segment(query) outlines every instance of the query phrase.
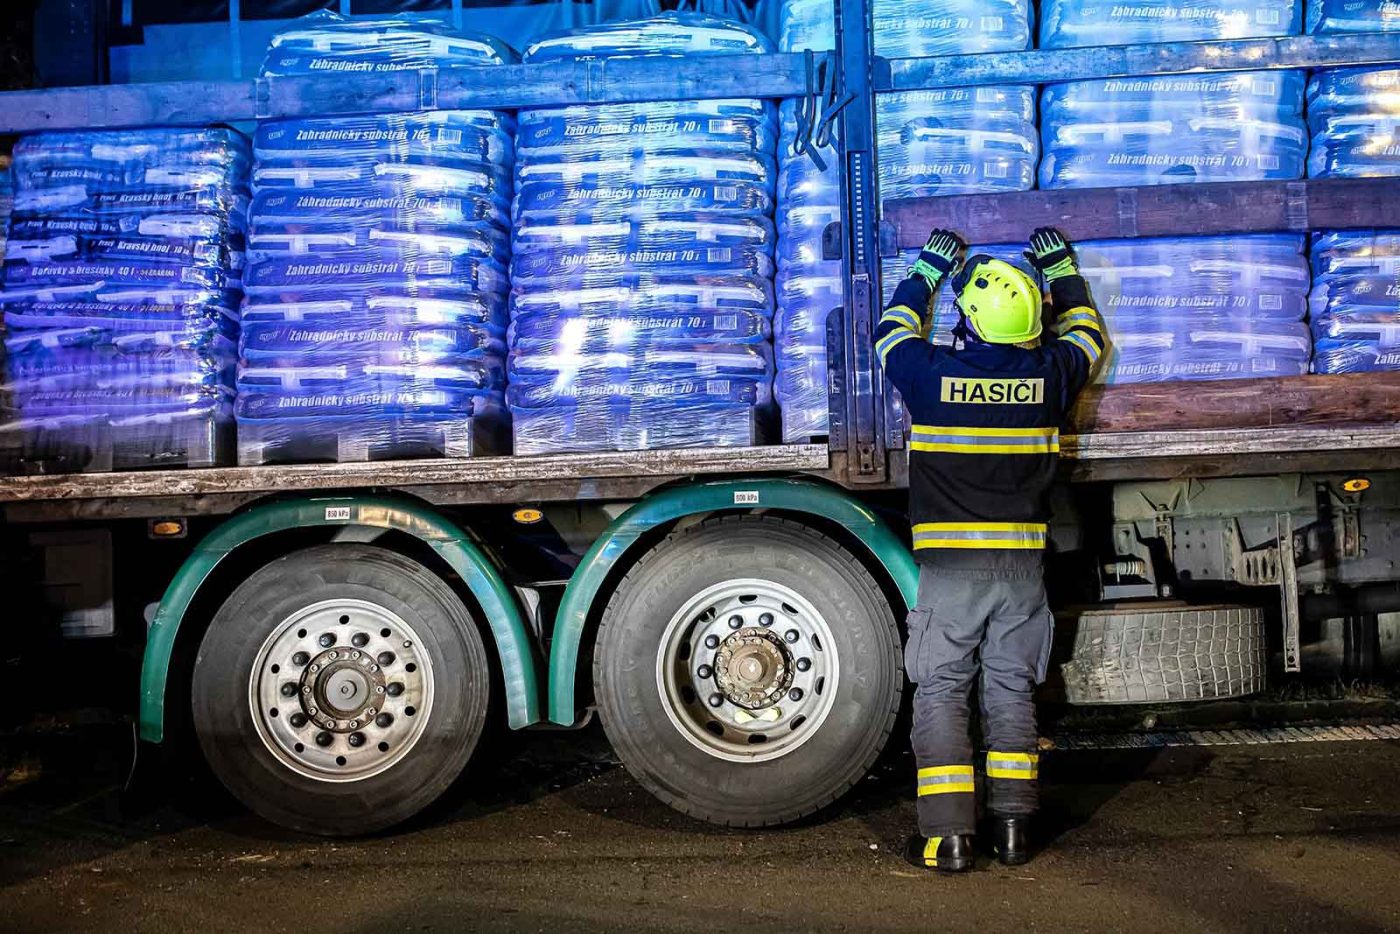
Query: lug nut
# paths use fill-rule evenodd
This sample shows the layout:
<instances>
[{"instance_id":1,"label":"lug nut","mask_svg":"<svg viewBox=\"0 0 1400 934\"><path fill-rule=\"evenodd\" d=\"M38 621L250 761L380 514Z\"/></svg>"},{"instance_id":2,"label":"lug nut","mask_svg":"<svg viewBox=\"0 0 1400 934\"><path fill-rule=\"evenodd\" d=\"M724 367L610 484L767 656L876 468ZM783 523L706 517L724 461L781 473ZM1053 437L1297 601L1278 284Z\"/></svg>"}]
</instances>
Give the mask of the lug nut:
<instances>
[{"instance_id":1,"label":"lug nut","mask_svg":"<svg viewBox=\"0 0 1400 934\"><path fill-rule=\"evenodd\" d=\"M405 689L403 684L398 682L392 682L387 687L387 693L392 697L398 697L403 693Z\"/></svg>"},{"instance_id":2,"label":"lug nut","mask_svg":"<svg viewBox=\"0 0 1400 934\"><path fill-rule=\"evenodd\" d=\"M758 617L759 624L765 627L773 626L774 620L774 616L770 613L765 612Z\"/></svg>"},{"instance_id":3,"label":"lug nut","mask_svg":"<svg viewBox=\"0 0 1400 934\"><path fill-rule=\"evenodd\" d=\"M297 666L304 666L309 662L310 658L309 654L303 651L297 651L292 658L293 664Z\"/></svg>"},{"instance_id":4,"label":"lug nut","mask_svg":"<svg viewBox=\"0 0 1400 934\"><path fill-rule=\"evenodd\" d=\"M705 646L710 649L714 649L718 647L720 643L718 636L711 634L705 638Z\"/></svg>"},{"instance_id":5,"label":"lug nut","mask_svg":"<svg viewBox=\"0 0 1400 934\"><path fill-rule=\"evenodd\" d=\"M353 646L357 647L363 647L368 643L369 639L368 634L360 632L353 635L351 641Z\"/></svg>"},{"instance_id":6,"label":"lug nut","mask_svg":"<svg viewBox=\"0 0 1400 934\"><path fill-rule=\"evenodd\" d=\"M804 672L808 671L811 667L811 660L806 657L802 657L796 660L796 666L799 671Z\"/></svg>"},{"instance_id":7,"label":"lug nut","mask_svg":"<svg viewBox=\"0 0 1400 934\"><path fill-rule=\"evenodd\" d=\"M291 698L296 696L298 689L297 685L294 683L288 682L282 684L280 688L280 692L283 697Z\"/></svg>"},{"instance_id":8,"label":"lug nut","mask_svg":"<svg viewBox=\"0 0 1400 934\"><path fill-rule=\"evenodd\" d=\"M352 747L358 747L364 744L365 738L363 734L358 732L351 732L347 738L348 743Z\"/></svg>"},{"instance_id":9,"label":"lug nut","mask_svg":"<svg viewBox=\"0 0 1400 934\"><path fill-rule=\"evenodd\" d=\"M798 641L799 637L798 631L794 629L790 629L785 632L784 637L785 641L789 643L794 643Z\"/></svg>"},{"instance_id":10,"label":"lug nut","mask_svg":"<svg viewBox=\"0 0 1400 934\"><path fill-rule=\"evenodd\" d=\"M375 725L382 729L386 729L392 725L394 719L393 716L387 713L380 713L375 719Z\"/></svg>"},{"instance_id":11,"label":"lug nut","mask_svg":"<svg viewBox=\"0 0 1400 934\"><path fill-rule=\"evenodd\" d=\"M339 658L339 653L335 651L332 651L327 654L328 659L333 660Z\"/></svg>"},{"instance_id":12,"label":"lug nut","mask_svg":"<svg viewBox=\"0 0 1400 934\"><path fill-rule=\"evenodd\" d=\"M800 701L804 694L803 689L795 687L789 690L788 695L789 699L795 702Z\"/></svg>"},{"instance_id":13,"label":"lug nut","mask_svg":"<svg viewBox=\"0 0 1400 934\"><path fill-rule=\"evenodd\" d=\"M320 664L312 664L308 669L309 672L314 674L320 670Z\"/></svg>"},{"instance_id":14,"label":"lug nut","mask_svg":"<svg viewBox=\"0 0 1400 934\"><path fill-rule=\"evenodd\" d=\"M739 629L743 624L743 620L741 616L737 615L733 615L728 619L728 624L731 629Z\"/></svg>"},{"instance_id":15,"label":"lug nut","mask_svg":"<svg viewBox=\"0 0 1400 934\"><path fill-rule=\"evenodd\" d=\"M328 746L333 742L333 738L332 734L326 731L317 732L315 739L316 744L323 747Z\"/></svg>"},{"instance_id":16,"label":"lug nut","mask_svg":"<svg viewBox=\"0 0 1400 934\"><path fill-rule=\"evenodd\" d=\"M718 707L722 704L724 699L722 694L714 693L709 696L708 701L711 707Z\"/></svg>"},{"instance_id":17,"label":"lug nut","mask_svg":"<svg viewBox=\"0 0 1400 934\"><path fill-rule=\"evenodd\" d=\"M385 687L382 685L377 685L375 689L376 694L381 694L381 695L385 693Z\"/></svg>"},{"instance_id":18,"label":"lug nut","mask_svg":"<svg viewBox=\"0 0 1400 934\"><path fill-rule=\"evenodd\" d=\"M332 632L327 632L320 635L318 639L318 644L323 648L328 648L336 644L336 637Z\"/></svg>"},{"instance_id":19,"label":"lug nut","mask_svg":"<svg viewBox=\"0 0 1400 934\"><path fill-rule=\"evenodd\" d=\"M308 708L307 712L310 716L314 717L318 714L318 710L313 706Z\"/></svg>"},{"instance_id":20,"label":"lug nut","mask_svg":"<svg viewBox=\"0 0 1400 934\"><path fill-rule=\"evenodd\" d=\"M709 679L712 675L712 668L708 665L700 665L698 668L696 673L699 678L704 679Z\"/></svg>"},{"instance_id":21,"label":"lug nut","mask_svg":"<svg viewBox=\"0 0 1400 934\"><path fill-rule=\"evenodd\" d=\"M360 725L359 720L350 720L348 726L352 729L358 729Z\"/></svg>"},{"instance_id":22,"label":"lug nut","mask_svg":"<svg viewBox=\"0 0 1400 934\"><path fill-rule=\"evenodd\" d=\"M396 658L395 653L388 651L384 651L379 654L376 660L381 667L387 667L391 665L395 662Z\"/></svg>"},{"instance_id":23,"label":"lug nut","mask_svg":"<svg viewBox=\"0 0 1400 934\"><path fill-rule=\"evenodd\" d=\"M291 724L294 728L300 728L305 726L308 721L308 718L304 713L298 712L291 715L288 719Z\"/></svg>"},{"instance_id":24,"label":"lug nut","mask_svg":"<svg viewBox=\"0 0 1400 934\"><path fill-rule=\"evenodd\" d=\"M303 694L307 695L311 694L311 687L308 685L301 688Z\"/></svg>"}]
</instances>

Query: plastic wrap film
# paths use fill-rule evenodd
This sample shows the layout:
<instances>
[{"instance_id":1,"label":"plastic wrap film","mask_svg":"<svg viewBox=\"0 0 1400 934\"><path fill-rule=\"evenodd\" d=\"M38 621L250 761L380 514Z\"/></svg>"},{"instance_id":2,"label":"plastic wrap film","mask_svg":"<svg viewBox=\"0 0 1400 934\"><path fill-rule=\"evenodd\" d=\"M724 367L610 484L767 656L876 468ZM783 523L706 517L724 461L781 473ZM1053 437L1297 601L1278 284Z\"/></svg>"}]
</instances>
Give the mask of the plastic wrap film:
<instances>
[{"instance_id":1,"label":"plastic wrap film","mask_svg":"<svg viewBox=\"0 0 1400 934\"><path fill-rule=\"evenodd\" d=\"M1110 349L1097 375L1098 382L1115 383L1301 375L1309 371L1310 339L1306 324L1309 272L1302 235L1271 235L1096 241L1075 244L1079 265L1105 323Z\"/></svg>"},{"instance_id":2,"label":"plastic wrap film","mask_svg":"<svg viewBox=\"0 0 1400 934\"><path fill-rule=\"evenodd\" d=\"M507 416L504 403L515 126L513 117L488 111L443 111L265 121L254 137L248 264L236 401L239 463L346 461L504 452ZM273 40L265 68L276 74L500 64L512 54L494 39L457 33L432 21L346 20L324 13L307 17Z\"/></svg>"},{"instance_id":3,"label":"plastic wrap film","mask_svg":"<svg viewBox=\"0 0 1400 934\"><path fill-rule=\"evenodd\" d=\"M1400 30L1400 6L1390 0L1308 0L1306 10L1306 29L1309 34L1370 33Z\"/></svg>"},{"instance_id":4,"label":"plastic wrap film","mask_svg":"<svg viewBox=\"0 0 1400 934\"><path fill-rule=\"evenodd\" d=\"M992 86L889 93L877 97L878 173L881 199L1027 190L1034 187L1039 150L1035 89L1031 86ZM824 433L827 425L826 314L841 303L840 262L820 262L820 235L827 222L839 220L839 180L833 169L821 173L810 158L795 151L796 120L791 118L793 104L786 103L784 112L778 211L779 255L776 393L783 410L785 438L798 439ZM913 3L908 0L876 0L873 7L875 53L891 58L1022 50L1031 47L1030 4L1022 1L975 3L959 0ZM786 0L782 10L780 47L783 51L828 50L834 48L834 14L832 0ZM909 265L903 258L881 276L886 293L891 292ZM820 151L823 161L834 167L834 152Z\"/></svg>"},{"instance_id":5,"label":"plastic wrap film","mask_svg":"<svg viewBox=\"0 0 1400 934\"><path fill-rule=\"evenodd\" d=\"M1045 86L1040 104L1043 153L1039 176L1043 188L1104 187L1223 181L1302 178L1308 149L1307 131L1302 121L1305 74L1301 70L1107 79ZM1302 8L1297 0L1142 0L1128 3L1100 4L1074 0L1048 0L1042 7L1041 48L1054 48L1296 35L1302 30Z\"/></svg>"},{"instance_id":6,"label":"plastic wrap film","mask_svg":"<svg viewBox=\"0 0 1400 934\"><path fill-rule=\"evenodd\" d=\"M733 99L523 110L519 114L512 256L507 400L518 454L756 443L759 424L771 407L774 256L779 240L772 221L778 128L773 106L758 100ZM526 48L525 60L768 52L767 40L747 27L698 13L666 15L545 37Z\"/></svg>"},{"instance_id":7,"label":"plastic wrap film","mask_svg":"<svg viewBox=\"0 0 1400 934\"><path fill-rule=\"evenodd\" d=\"M1336 373L1378 370L1400 370L1400 229L1316 232L1311 250L1313 274L1310 313L1314 345L1313 372Z\"/></svg>"},{"instance_id":8,"label":"plastic wrap film","mask_svg":"<svg viewBox=\"0 0 1400 934\"><path fill-rule=\"evenodd\" d=\"M1400 175L1400 69L1343 69L1321 70L1314 73L1307 90L1308 120L1312 146L1308 161L1308 175L1318 178L1350 178Z\"/></svg>"},{"instance_id":9,"label":"plastic wrap film","mask_svg":"<svg viewBox=\"0 0 1400 934\"><path fill-rule=\"evenodd\" d=\"M515 61L515 54L503 43L492 37L461 32L440 21L403 15L372 19L352 19L323 9L293 21L292 25L272 37L259 74L263 76L378 73L429 68L503 64Z\"/></svg>"},{"instance_id":10,"label":"plastic wrap film","mask_svg":"<svg viewBox=\"0 0 1400 934\"><path fill-rule=\"evenodd\" d=\"M150 128L124 131L41 133L21 138L13 149L14 208L9 219L0 305L4 313L4 378L0 402L7 423L0 425L0 467L8 471L47 472L218 465L233 458L234 367L239 333L239 298L246 259L249 147L243 135L226 128Z\"/></svg>"},{"instance_id":11,"label":"plastic wrap film","mask_svg":"<svg viewBox=\"0 0 1400 934\"><path fill-rule=\"evenodd\" d=\"M3 261L8 234L8 220L13 208L14 200L14 194L11 170L11 158L8 152L0 153L0 261Z\"/></svg>"}]
</instances>

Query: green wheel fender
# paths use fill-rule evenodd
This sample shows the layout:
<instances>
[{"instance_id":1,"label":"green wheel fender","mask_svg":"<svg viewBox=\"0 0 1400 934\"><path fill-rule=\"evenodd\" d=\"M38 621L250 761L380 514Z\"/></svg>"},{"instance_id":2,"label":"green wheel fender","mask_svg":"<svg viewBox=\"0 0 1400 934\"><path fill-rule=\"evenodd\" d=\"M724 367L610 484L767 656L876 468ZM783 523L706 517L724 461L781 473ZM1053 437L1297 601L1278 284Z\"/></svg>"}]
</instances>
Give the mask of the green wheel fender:
<instances>
[{"instance_id":1,"label":"green wheel fender","mask_svg":"<svg viewBox=\"0 0 1400 934\"><path fill-rule=\"evenodd\" d=\"M855 535L884 567L903 595L906 607L912 607L917 593L917 569L907 545L869 508L835 488L798 480L771 479L767 480L714 482L674 488L653 495L632 506L612 523L585 554L565 590L554 627L549 672L549 717L552 722L565 725L576 722L576 674L580 645L591 610L607 575L639 537L656 526L695 514L725 510L771 510L814 515L841 525Z\"/></svg>"},{"instance_id":2,"label":"green wheel fender","mask_svg":"<svg viewBox=\"0 0 1400 934\"><path fill-rule=\"evenodd\" d=\"M509 725L517 730L540 720L538 683L531 645L520 607L495 567L465 531L419 502L392 498L357 497L285 501L258 506L228 520L202 540L177 573L164 594L149 633L142 667L139 723L141 739L159 743L163 739L167 681L172 653L181 622L200 588L219 563L236 548L259 537L284 530L317 526L362 526L402 531L426 543L460 576L484 611L495 641L504 680Z\"/></svg>"}]
</instances>

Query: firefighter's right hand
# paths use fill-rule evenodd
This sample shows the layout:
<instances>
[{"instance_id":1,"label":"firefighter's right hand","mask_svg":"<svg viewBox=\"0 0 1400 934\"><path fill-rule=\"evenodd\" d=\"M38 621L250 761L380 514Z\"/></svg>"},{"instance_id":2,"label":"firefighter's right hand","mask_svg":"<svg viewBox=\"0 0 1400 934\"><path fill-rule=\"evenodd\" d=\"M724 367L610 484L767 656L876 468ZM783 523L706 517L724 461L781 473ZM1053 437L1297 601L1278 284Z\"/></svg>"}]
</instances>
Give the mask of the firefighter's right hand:
<instances>
[{"instance_id":1,"label":"firefighter's right hand","mask_svg":"<svg viewBox=\"0 0 1400 934\"><path fill-rule=\"evenodd\" d=\"M967 246L966 242L952 230L934 229L916 261L908 271L908 275L922 277L931 289L935 289L940 281L955 270L960 265L962 256Z\"/></svg>"},{"instance_id":2,"label":"firefighter's right hand","mask_svg":"<svg viewBox=\"0 0 1400 934\"><path fill-rule=\"evenodd\" d=\"M1034 231L1029 242L1031 249L1024 254L1033 267L1049 281L1066 276L1078 274L1071 247L1059 231L1050 227L1041 227Z\"/></svg>"}]
</instances>

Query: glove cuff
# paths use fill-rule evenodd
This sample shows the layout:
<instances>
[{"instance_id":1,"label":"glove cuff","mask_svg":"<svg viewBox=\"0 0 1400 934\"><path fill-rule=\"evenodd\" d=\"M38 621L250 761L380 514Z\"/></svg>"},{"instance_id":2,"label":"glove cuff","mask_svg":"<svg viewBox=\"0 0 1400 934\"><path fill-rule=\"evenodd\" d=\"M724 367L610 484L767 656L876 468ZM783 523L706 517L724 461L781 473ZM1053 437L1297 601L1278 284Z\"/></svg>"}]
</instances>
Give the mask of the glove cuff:
<instances>
[{"instance_id":1,"label":"glove cuff","mask_svg":"<svg viewBox=\"0 0 1400 934\"><path fill-rule=\"evenodd\" d=\"M1043 274L1047 282L1062 278L1080 274L1072 257L1066 256L1053 264L1043 268Z\"/></svg>"},{"instance_id":2,"label":"glove cuff","mask_svg":"<svg viewBox=\"0 0 1400 934\"><path fill-rule=\"evenodd\" d=\"M936 289L944 275L944 272L920 257L908 268L907 276L917 276L925 280L931 290Z\"/></svg>"}]
</instances>

